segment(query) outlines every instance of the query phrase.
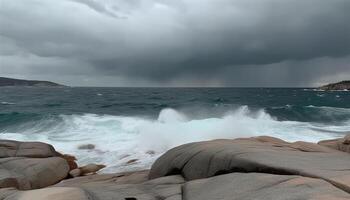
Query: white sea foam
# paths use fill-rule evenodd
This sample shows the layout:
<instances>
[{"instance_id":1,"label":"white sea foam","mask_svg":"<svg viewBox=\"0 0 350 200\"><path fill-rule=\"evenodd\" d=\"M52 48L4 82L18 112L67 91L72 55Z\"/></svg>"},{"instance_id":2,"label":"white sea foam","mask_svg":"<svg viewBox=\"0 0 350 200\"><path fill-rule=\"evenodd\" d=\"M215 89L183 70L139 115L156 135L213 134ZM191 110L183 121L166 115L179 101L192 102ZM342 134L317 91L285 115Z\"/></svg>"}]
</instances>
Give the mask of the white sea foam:
<instances>
[{"instance_id":1,"label":"white sea foam","mask_svg":"<svg viewBox=\"0 0 350 200\"><path fill-rule=\"evenodd\" d=\"M333 107L325 106L319 106L309 105L305 107L310 108L318 109L322 110L324 112L336 113L340 114L338 113L349 114L350 112L350 108Z\"/></svg>"},{"instance_id":2,"label":"white sea foam","mask_svg":"<svg viewBox=\"0 0 350 200\"><path fill-rule=\"evenodd\" d=\"M320 124L313 124L305 122L283 121L278 121L262 110L252 112L247 106L243 106L238 109L231 111L220 117L214 118L208 118L192 119L184 114L172 109L165 109L160 112L158 119L150 119L138 117L132 117L88 114L80 115L61 115L62 121L51 127L46 129L40 128L41 124L27 128L21 132L0 134L0 138L28 141L41 141L53 144L58 151L71 154L76 155L80 164L95 163L103 163L109 167L104 172L115 172L149 168L156 158L172 147L186 143L199 141L225 138L230 139L240 137L248 137L262 135L268 135L278 137L288 141L302 140L311 142L338 137L337 133L342 133L350 130L350 122L345 126L328 126ZM83 144L93 144L97 147L92 150L81 150L77 147ZM129 160L136 159L139 161L130 165L126 164Z\"/></svg>"},{"instance_id":3,"label":"white sea foam","mask_svg":"<svg viewBox=\"0 0 350 200\"><path fill-rule=\"evenodd\" d=\"M5 105L14 105L16 103L8 102L2 101L4 102L0 102L0 104Z\"/></svg>"}]
</instances>

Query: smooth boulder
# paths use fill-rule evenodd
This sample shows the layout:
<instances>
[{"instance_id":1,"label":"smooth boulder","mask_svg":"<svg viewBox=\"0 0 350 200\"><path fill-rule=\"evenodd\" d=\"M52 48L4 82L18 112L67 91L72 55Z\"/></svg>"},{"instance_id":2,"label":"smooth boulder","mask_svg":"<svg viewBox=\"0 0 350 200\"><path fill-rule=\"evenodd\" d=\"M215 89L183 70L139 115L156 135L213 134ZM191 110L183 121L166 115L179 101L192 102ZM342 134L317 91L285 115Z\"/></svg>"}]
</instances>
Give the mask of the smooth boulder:
<instances>
[{"instance_id":1,"label":"smooth boulder","mask_svg":"<svg viewBox=\"0 0 350 200\"><path fill-rule=\"evenodd\" d=\"M152 166L149 177L152 179L165 176L177 174L181 174L188 180L202 179L219 175L238 172L251 173L264 173L280 175L300 175L305 177L309 177L322 179L332 184L345 191L350 192L350 158L349 154L326 147L312 143L303 142L289 143L275 138L267 137L259 137L255 138L228 140L218 140L186 144L175 148L169 151L159 158Z\"/></svg>"},{"instance_id":2,"label":"smooth boulder","mask_svg":"<svg viewBox=\"0 0 350 200\"><path fill-rule=\"evenodd\" d=\"M0 188L13 187L23 190L36 189L46 187L54 184L58 182L67 177L69 170L69 166L67 162L63 159L59 157L41 158L34 158L12 157L7 158L0 158Z\"/></svg>"},{"instance_id":3,"label":"smooth boulder","mask_svg":"<svg viewBox=\"0 0 350 200\"><path fill-rule=\"evenodd\" d=\"M10 140L0 140L0 158L13 157L22 157L39 158L43 158L59 156L59 155L55 150L53 146L45 143L39 142L22 142Z\"/></svg>"}]
</instances>

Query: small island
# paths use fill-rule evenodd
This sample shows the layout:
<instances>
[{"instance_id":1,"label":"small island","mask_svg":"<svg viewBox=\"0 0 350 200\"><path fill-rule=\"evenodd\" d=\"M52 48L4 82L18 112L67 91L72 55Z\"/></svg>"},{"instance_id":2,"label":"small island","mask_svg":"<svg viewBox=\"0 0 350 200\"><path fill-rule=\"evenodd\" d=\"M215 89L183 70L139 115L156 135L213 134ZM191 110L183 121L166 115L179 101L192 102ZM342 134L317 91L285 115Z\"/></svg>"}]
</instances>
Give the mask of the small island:
<instances>
[{"instance_id":1,"label":"small island","mask_svg":"<svg viewBox=\"0 0 350 200\"><path fill-rule=\"evenodd\" d=\"M331 91L336 91L343 90L341 91L350 90L350 82L349 80L347 81L342 81L337 83L333 83L319 87L320 90Z\"/></svg>"},{"instance_id":2,"label":"small island","mask_svg":"<svg viewBox=\"0 0 350 200\"><path fill-rule=\"evenodd\" d=\"M0 77L0 87L13 86L23 86L40 87L66 87L63 85L48 81L30 80L16 79L10 78Z\"/></svg>"}]
</instances>

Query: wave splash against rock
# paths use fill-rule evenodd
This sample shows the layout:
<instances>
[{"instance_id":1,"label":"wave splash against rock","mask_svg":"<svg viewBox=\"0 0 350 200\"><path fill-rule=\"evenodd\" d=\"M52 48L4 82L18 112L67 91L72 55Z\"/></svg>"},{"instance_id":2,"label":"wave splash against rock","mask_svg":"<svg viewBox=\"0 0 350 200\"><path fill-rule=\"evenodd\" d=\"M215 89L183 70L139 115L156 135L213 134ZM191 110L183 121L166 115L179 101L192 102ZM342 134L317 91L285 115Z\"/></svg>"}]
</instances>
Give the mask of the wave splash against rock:
<instances>
[{"instance_id":1,"label":"wave splash against rock","mask_svg":"<svg viewBox=\"0 0 350 200\"><path fill-rule=\"evenodd\" d=\"M259 137L229 140L216 140L186 144L172 149L159 158L153 165L151 170L113 174L95 174L69 179L68 174L71 169L68 159L56 152L52 146L42 143L24 143L12 141L0 141L0 199L7 200L22 199L48 199L54 197L55 200L81 199L106 200L110 199L149 200L154 199L177 200L201 200L209 199L233 200L250 199L268 200L275 199L302 200L322 199L327 200L335 199L340 200L350 199L350 173L349 136L338 140L322 141L318 144L305 142L299 142L289 143L279 139L265 136Z\"/></svg>"}]
</instances>

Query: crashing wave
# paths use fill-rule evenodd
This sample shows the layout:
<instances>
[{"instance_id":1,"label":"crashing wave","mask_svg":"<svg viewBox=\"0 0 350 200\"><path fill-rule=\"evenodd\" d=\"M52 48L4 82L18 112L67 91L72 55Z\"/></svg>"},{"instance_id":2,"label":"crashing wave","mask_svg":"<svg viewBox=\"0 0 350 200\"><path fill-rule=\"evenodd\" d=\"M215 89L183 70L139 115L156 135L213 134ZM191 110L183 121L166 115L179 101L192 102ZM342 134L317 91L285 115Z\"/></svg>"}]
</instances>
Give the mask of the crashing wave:
<instances>
[{"instance_id":1,"label":"crashing wave","mask_svg":"<svg viewBox=\"0 0 350 200\"><path fill-rule=\"evenodd\" d=\"M206 140L219 139L229 139L265 135L277 137L289 141L293 141L300 140L314 142L321 140L333 138L350 129L350 124L339 126L328 126L321 124L316 124L307 122L287 121L279 121L262 109L261 110L253 111L246 106L242 106L237 109L232 110L228 112L220 117L208 117L192 118L185 114L173 109L165 109L160 112L157 119L151 119L143 117L134 117L90 114L76 115L60 115L58 119L43 119L38 122L32 123L27 123L15 132L5 130L0 136L3 139L11 139L23 141L43 141L54 145L57 150L76 155L81 165L92 162L105 164L109 167L104 171L110 172L114 172L149 168L152 162L166 151L173 147L186 143ZM92 144L96 147L93 149L79 149L78 146Z\"/></svg>"}]
</instances>

